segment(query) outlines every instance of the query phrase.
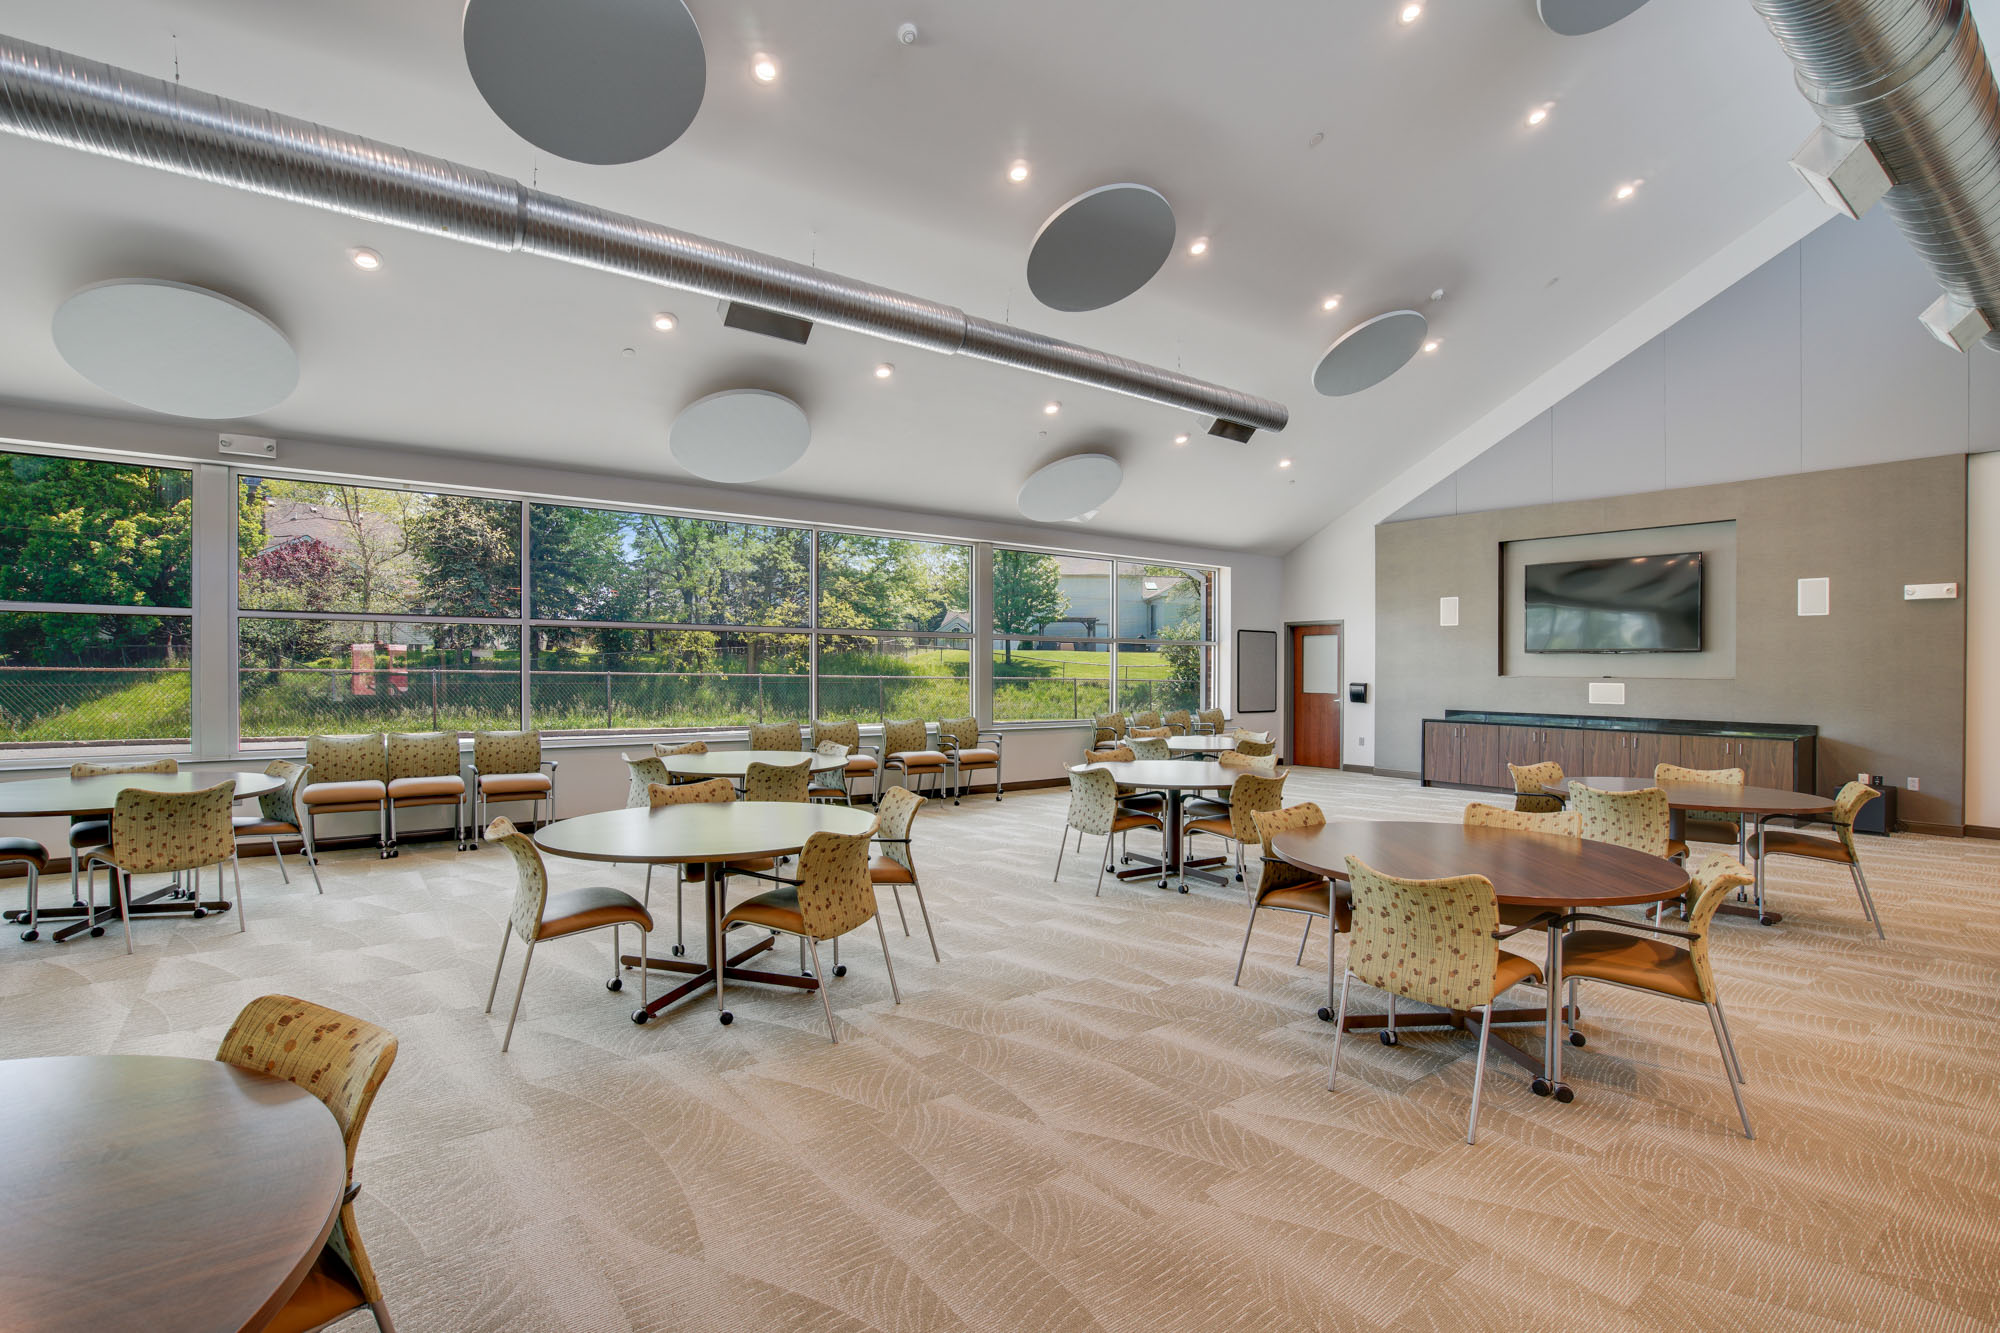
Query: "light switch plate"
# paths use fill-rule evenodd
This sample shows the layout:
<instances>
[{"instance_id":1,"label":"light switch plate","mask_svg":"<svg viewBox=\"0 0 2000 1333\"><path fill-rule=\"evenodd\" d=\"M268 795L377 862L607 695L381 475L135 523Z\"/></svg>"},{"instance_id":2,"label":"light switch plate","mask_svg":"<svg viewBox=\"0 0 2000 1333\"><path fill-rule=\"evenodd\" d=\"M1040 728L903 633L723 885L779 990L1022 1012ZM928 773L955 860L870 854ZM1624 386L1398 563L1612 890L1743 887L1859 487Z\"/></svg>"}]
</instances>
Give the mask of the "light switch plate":
<instances>
[{"instance_id":1,"label":"light switch plate","mask_svg":"<svg viewBox=\"0 0 2000 1333\"><path fill-rule=\"evenodd\" d=\"M1459 612L1459 598L1455 596L1439 598L1439 623L1441 627L1455 627L1460 623Z\"/></svg>"},{"instance_id":2,"label":"light switch plate","mask_svg":"<svg viewBox=\"0 0 2000 1333\"><path fill-rule=\"evenodd\" d=\"M1904 585L1903 595L1905 600L1954 599L1958 597L1958 585L1954 583L1930 583Z\"/></svg>"},{"instance_id":3,"label":"light switch plate","mask_svg":"<svg viewBox=\"0 0 2000 1333\"><path fill-rule=\"evenodd\" d=\"M1596 705L1622 705L1626 702L1625 693L1626 688L1623 682L1592 681L1588 685L1588 698L1590 703Z\"/></svg>"},{"instance_id":4,"label":"light switch plate","mask_svg":"<svg viewBox=\"0 0 2000 1333\"><path fill-rule=\"evenodd\" d=\"M1802 578L1797 581L1797 613L1800 617L1830 615L1830 579L1825 577L1813 578Z\"/></svg>"}]
</instances>

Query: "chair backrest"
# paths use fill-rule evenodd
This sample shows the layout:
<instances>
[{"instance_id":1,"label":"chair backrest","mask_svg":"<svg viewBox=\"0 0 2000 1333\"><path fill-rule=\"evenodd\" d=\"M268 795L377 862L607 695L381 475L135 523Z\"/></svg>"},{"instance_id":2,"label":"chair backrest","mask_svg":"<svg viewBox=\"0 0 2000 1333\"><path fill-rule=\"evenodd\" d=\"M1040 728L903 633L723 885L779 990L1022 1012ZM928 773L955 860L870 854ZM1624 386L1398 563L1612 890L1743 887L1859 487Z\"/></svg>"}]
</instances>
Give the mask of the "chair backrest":
<instances>
[{"instance_id":1,"label":"chair backrest","mask_svg":"<svg viewBox=\"0 0 2000 1333\"><path fill-rule=\"evenodd\" d=\"M1172 759L1172 751L1165 736L1142 735L1133 732L1126 737L1126 747L1135 759L1148 761Z\"/></svg>"},{"instance_id":2,"label":"chair backrest","mask_svg":"<svg viewBox=\"0 0 2000 1333\"><path fill-rule=\"evenodd\" d=\"M1852 859L1858 862L1858 854L1853 839L1853 823L1860 809L1870 801L1879 798L1880 792L1861 782L1851 780L1845 784L1836 796L1834 808L1830 815L1837 834Z\"/></svg>"},{"instance_id":3,"label":"chair backrest","mask_svg":"<svg viewBox=\"0 0 2000 1333\"><path fill-rule=\"evenodd\" d=\"M1225 711L1219 708L1199 710L1195 715L1197 721L1213 733L1220 734L1223 730L1226 722Z\"/></svg>"},{"instance_id":4,"label":"chair backrest","mask_svg":"<svg viewBox=\"0 0 2000 1333\"><path fill-rule=\"evenodd\" d=\"M1317 803L1307 802L1277 810L1253 812L1252 819L1262 848L1263 866L1257 885L1258 893L1277 888L1316 883L1325 877L1277 858L1272 845L1272 836L1285 831L1323 826L1328 821Z\"/></svg>"},{"instance_id":5,"label":"chair backrest","mask_svg":"<svg viewBox=\"0 0 2000 1333\"><path fill-rule=\"evenodd\" d=\"M1430 880L1408 880L1382 874L1351 855L1346 858L1352 897L1352 936L1347 957L1352 974L1370 986L1418 1002L1463 1012L1490 1003L1498 962L1498 905L1492 885L1484 876L1469 875Z\"/></svg>"},{"instance_id":6,"label":"chair backrest","mask_svg":"<svg viewBox=\"0 0 2000 1333\"><path fill-rule=\"evenodd\" d=\"M737 798L734 784L727 778L718 777L703 781L668 785L654 782L647 789L647 807L652 808L690 804L731 803Z\"/></svg>"},{"instance_id":7,"label":"chair backrest","mask_svg":"<svg viewBox=\"0 0 2000 1333\"><path fill-rule=\"evenodd\" d=\"M383 733L308 736L306 744L306 762L314 768L315 782L332 783L363 781L387 781L386 754Z\"/></svg>"},{"instance_id":8,"label":"chair backrest","mask_svg":"<svg viewBox=\"0 0 2000 1333\"><path fill-rule=\"evenodd\" d=\"M1534 812L1503 808L1476 802L1465 807L1463 822L1467 827L1487 827L1581 838L1582 834L1582 815L1574 810L1562 810Z\"/></svg>"},{"instance_id":9,"label":"chair backrest","mask_svg":"<svg viewBox=\"0 0 2000 1333\"><path fill-rule=\"evenodd\" d=\"M388 733L386 761L389 779L459 776L461 762L458 732L429 732L425 733Z\"/></svg>"},{"instance_id":10,"label":"chair backrest","mask_svg":"<svg viewBox=\"0 0 2000 1333\"><path fill-rule=\"evenodd\" d=\"M297 804L299 789L311 780L311 765L276 759L265 767L265 774L279 779L284 785L275 791L263 794L258 798L261 815L267 820L301 827Z\"/></svg>"},{"instance_id":11,"label":"chair backrest","mask_svg":"<svg viewBox=\"0 0 2000 1333\"><path fill-rule=\"evenodd\" d=\"M948 739L958 749L969 749L977 746L979 729L976 717L942 719L936 724L940 746Z\"/></svg>"},{"instance_id":12,"label":"chair backrest","mask_svg":"<svg viewBox=\"0 0 2000 1333\"><path fill-rule=\"evenodd\" d=\"M901 753L928 750L927 725L921 720L885 721L883 731L883 754L885 758Z\"/></svg>"},{"instance_id":13,"label":"chair backrest","mask_svg":"<svg viewBox=\"0 0 2000 1333\"><path fill-rule=\"evenodd\" d=\"M507 730L503 731L477 731L473 733L472 767L476 775L515 775L539 772L542 760L540 731Z\"/></svg>"},{"instance_id":14,"label":"chair backrest","mask_svg":"<svg viewBox=\"0 0 2000 1333\"><path fill-rule=\"evenodd\" d=\"M1694 769L1668 763L1658 763L1655 768L1654 781L1660 783L1670 782L1719 785L1744 785L1746 778L1745 770L1739 767L1722 769Z\"/></svg>"},{"instance_id":15,"label":"chair backrest","mask_svg":"<svg viewBox=\"0 0 2000 1333\"><path fill-rule=\"evenodd\" d=\"M621 759L628 765L628 787L626 808L645 808L649 805L648 788L654 785L671 786L675 780L660 757L653 755L637 756L621 753Z\"/></svg>"},{"instance_id":16,"label":"chair backrest","mask_svg":"<svg viewBox=\"0 0 2000 1333\"><path fill-rule=\"evenodd\" d=\"M1128 730L1137 728L1150 729L1158 728L1161 724L1160 714L1156 711L1149 710L1132 714L1129 716Z\"/></svg>"},{"instance_id":17,"label":"chair backrest","mask_svg":"<svg viewBox=\"0 0 2000 1333\"><path fill-rule=\"evenodd\" d=\"M178 762L170 757L156 760L125 763L77 762L71 765L70 777L74 779L126 774L178 774Z\"/></svg>"},{"instance_id":18,"label":"chair backrest","mask_svg":"<svg viewBox=\"0 0 2000 1333\"><path fill-rule=\"evenodd\" d=\"M1516 793L1540 795L1549 795L1544 789L1548 786L1562 783L1565 776L1561 765L1554 761L1545 761L1537 763L1524 765L1507 764Z\"/></svg>"},{"instance_id":19,"label":"chair backrest","mask_svg":"<svg viewBox=\"0 0 2000 1333\"><path fill-rule=\"evenodd\" d=\"M1234 753L1241 756L1255 758L1275 755L1276 747L1274 740L1238 739Z\"/></svg>"},{"instance_id":20,"label":"chair backrest","mask_svg":"<svg viewBox=\"0 0 2000 1333\"><path fill-rule=\"evenodd\" d=\"M876 901L868 867L871 841L877 830L873 824L868 831L853 836L820 831L810 835L799 854L797 897L805 928L815 939L830 939L863 925L876 914Z\"/></svg>"},{"instance_id":21,"label":"chair backrest","mask_svg":"<svg viewBox=\"0 0 2000 1333\"><path fill-rule=\"evenodd\" d=\"M1247 755L1239 751L1224 751L1216 757L1218 764L1224 768L1247 771L1267 775L1275 774L1277 767L1276 754Z\"/></svg>"},{"instance_id":22,"label":"chair backrest","mask_svg":"<svg viewBox=\"0 0 2000 1333\"><path fill-rule=\"evenodd\" d=\"M1172 729L1164 726L1148 727L1133 726L1127 730L1124 739L1129 742L1144 739L1154 739L1165 740L1173 735Z\"/></svg>"},{"instance_id":23,"label":"chair backrest","mask_svg":"<svg viewBox=\"0 0 2000 1333\"><path fill-rule=\"evenodd\" d=\"M234 828L231 814L235 785L232 779L192 792L156 792L130 788L119 792L110 819L110 855L127 873L146 874L195 869L230 861L234 853Z\"/></svg>"},{"instance_id":24,"label":"chair backrest","mask_svg":"<svg viewBox=\"0 0 2000 1333\"><path fill-rule=\"evenodd\" d=\"M748 749L755 750L800 751L804 749L803 730L800 724L794 721L768 724L751 724L748 729Z\"/></svg>"},{"instance_id":25,"label":"chair backrest","mask_svg":"<svg viewBox=\"0 0 2000 1333\"><path fill-rule=\"evenodd\" d=\"M1240 744L1244 742L1274 743L1274 738L1271 733L1238 727L1226 733Z\"/></svg>"},{"instance_id":26,"label":"chair backrest","mask_svg":"<svg viewBox=\"0 0 2000 1333\"><path fill-rule=\"evenodd\" d=\"M706 755L710 751L705 741L695 740L678 744L663 742L655 742L652 747L655 756L664 757L695 755Z\"/></svg>"},{"instance_id":27,"label":"chair backrest","mask_svg":"<svg viewBox=\"0 0 2000 1333\"><path fill-rule=\"evenodd\" d=\"M494 817L486 831L487 840L502 846L513 856L517 872L517 888L510 914L511 925L517 936L525 942L533 941L538 933L548 895L548 879L543 858L530 837L522 833L506 817Z\"/></svg>"},{"instance_id":28,"label":"chair backrest","mask_svg":"<svg viewBox=\"0 0 2000 1333\"><path fill-rule=\"evenodd\" d=\"M836 740L817 740L813 752L817 756L825 758L846 758L855 747Z\"/></svg>"},{"instance_id":29,"label":"chair backrest","mask_svg":"<svg viewBox=\"0 0 2000 1333\"><path fill-rule=\"evenodd\" d=\"M1243 843L1257 843L1261 838L1253 817L1260 812L1273 812L1282 808L1285 775L1267 776L1245 772L1236 777L1231 787L1230 814L1233 836Z\"/></svg>"},{"instance_id":30,"label":"chair backrest","mask_svg":"<svg viewBox=\"0 0 2000 1333\"><path fill-rule=\"evenodd\" d=\"M1162 725L1175 729L1181 734L1185 734L1191 729L1192 723L1191 713L1187 710L1174 710L1162 713Z\"/></svg>"},{"instance_id":31,"label":"chair backrest","mask_svg":"<svg viewBox=\"0 0 2000 1333\"><path fill-rule=\"evenodd\" d=\"M1108 771L1101 768L1070 772L1071 797L1067 820L1067 825L1090 835L1109 835L1116 813L1118 792L1116 778Z\"/></svg>"},{"instance_id":32,"label":"chair backrest","mask_svg":"<svg viewBox=\"0 0 2000 1333\"><path fill-rule=\"evenodd\" d=\"M376 1094L398 1052L398 1039L385 1028L311 1002L284 995L265 995L243 1007L217 1049L217 1061L291 1082L319 1098L332 1114L344 1140L351 1180L356 1146Z\"/></svg>"},{"instance_id":33,"label":"chair backrest","mask_svg":"<svg viewBox=\"0 0 2000 1333\"><path fill-rule=\"evenodd\" d=\"M1692 906L1688 928L1694 938L1690 942L1689 951L1704 1000L1712 1003L1716 994L1709 956L1710 928L1713 918L1731 890L1754 883L1755 878L1751 871L1733 857L1718 852L1706 859L1693 875Z\"/></svg>"},{"instance_id":34,"label":"chair backrest","mask_svg":"<svg viewBox=\"0 0 2000 1333\"><path fill-rule=\"evenodd\" d=\"M813 725L813 737L816 745L831 742L840 743L850 753L859 749L861 744L860 727L858 723L851 721L837 722L816 720Z\"/></svg>"},{"instance_id":35,"label":"chair backrest","mask_svg":"<svg viewBox=\"0 0 2000 1333\"><path fill-rule=\"evenodd\" d=\"M807 802L810 782L809 764L768 764L754 761L747 765L744 783L744 800L763 802Z\"/></svg>"},{"instance_id":36,"label":"chair backrest","mask_svg":"<svg viewBox=\"0 0 2000 1333\"><path fill-rule=\"evenodd\" d=\"M895 841L883 843L884 854L908 871L914 869L908 840L915 816L923 807L924 799L908 789L900 786L890 788L877 804L878 835Z\"/></svg>"},{"instance_id":37,"label":"chair backrest","mask_svg":"<svg viewBox=\"0 0 2000 1333\"><path fill-rule=\"evenodd\" d=\"M1136 756L1134 750L1125 746L1118 746L1108 749L1087 751L1085 758L1085 763L1118 762L1133 762Z\"/></svg>"},{"instance_id":38,"label":"chair backrest","mask_svg":"<svg viewBox=\"0 0 2000 1333\"><path fill-rule=\"evenodd\" d=\"M1110 732L1114 738L1123 736L1126 732L1128 724L1124 713L1106 713L1093 715L1093 724L1096 729Z\"/></svg>"},{"instance_id":39,"label":"chair backrest","mask_svg":"<svg viewBox=\"0 0 2000 1333\"><path fill-rule=\"evenodd\" d=\"M1573 779L1569 784L1571 809L1581 816L1582 838L1628 847L1655 856L1665 857L1669 851L1670 805L1664 790L1655 787L1626 792L1606 791L1589 787Z\"/></svg>"}]
</instances>

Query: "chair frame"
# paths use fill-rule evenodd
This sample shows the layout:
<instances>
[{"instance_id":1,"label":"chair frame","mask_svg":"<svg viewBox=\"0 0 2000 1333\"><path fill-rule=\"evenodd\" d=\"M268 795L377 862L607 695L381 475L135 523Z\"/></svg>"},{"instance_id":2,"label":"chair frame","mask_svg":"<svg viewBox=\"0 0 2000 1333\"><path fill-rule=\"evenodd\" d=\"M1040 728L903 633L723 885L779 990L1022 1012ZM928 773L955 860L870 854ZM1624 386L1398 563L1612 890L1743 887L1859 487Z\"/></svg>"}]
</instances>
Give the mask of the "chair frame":
<instances>
[{"instance_id":1,"label":"chair frame","mask_svg":"<svg viewBox=\"0 0 2000 1333\"><path fill-rule=\"evenodd\" d=\"M452 737L456 768L449 774L406 775L428 777L457 777L462 790L449 801L453 815L453 832L457 851L467 851L471 841L465 826L470 793L474 784L466 784L463 775L466 760L460 749L464 735L456 732L418 733L384 733L385 775L385 810L389 856L393 858L401 855L396 826L397 809L441 806L447 803L445 798L437 796L406 796L399 798L390 790L390 784L398 780L393 775L392 759L395 738L446 735Z\"/></svg>"},{"instance_id":2,"label":"chair frame","mask_svg":"<svg viewBox=\"0 0 2000 1333\"><path fill-rule=\"evenodd\" d=\"M1814 816L1765 816L1757 819L1753 873L1753 888L1755 908L1761 922L1765 915L1764 866L1769 856L1800 856L1781 848L1767 853L1765 839L1766 825L1774 818L1790 818L1799 823L1828 824L1838 832L1842 826L1839 821L1826 815ZM1859 860L1858 850L1852 845L1853 827L1850 821L1846 826L1847 835L1839 842L1846 854L1843 863L1847 865L1866 918L1877 931L1878 939L1886 940L1886 934ZM1879 798L1878 793L1863 800L1855 807L1857 812L1870 800Z\"/></svg>"},{"instance_id":3,"label":"chair frame","mask_svg":"<svg viewBox=\"0 0 2000 1333\"><path fill-rule=\"evenodd\" d=\"M1113 839L1120 839L1121 855L1129 852L1129 833L1132 827L1144 828L1150 824L1162 837L1161 865L1166 866L1170 849L1165 844L1165 822L1158 815L1142 810L1127 810L1119 799L1116 783L1113 779L1112 811L1111 828L1105 835L1104 853L1101 857L1093 897L1100 897L1105 872L1112 869ZM1069 832L1073 829L1077 832L1077 851L1082 852L1086 829L1072 822L1067 815L1059 844L1058 856L1051 882L1059 882L1062 863L1067 849ZM1120 816L1147 821L1121 831L1115 827ZM1072 779L1072 803L1075 798L1074 773ZM1102 773L1106 770L1089 770Z\"/></svg>"},{"instance_id":4,"label":"chair frame","mask_svg":"<svg viewBox=\"0 0 2000 1333\"><path fill-rule=\"evenodd\" d=\"M496 799L489 799L480 787L478 779L482 776L512 776L481 774L474 761L470 797L472 812L468 843L470 848L476 850L491 820L490 805L496 803L504 804L525 802L531 805L529 824L538 828L556 820L556 773L559 761L543 757L538 768L548 770L550 785L545 793L503 794ZM545 801L548 807L546 818L538 818L539 807Z\"/></svg>"},{"instance_id":5,"label":"chair frame","mask_svg":"<svg viewBox=\"0 0 2000 1333\"><path fill-rule=\"evenodd\" d=\"M26 927L19 936L25 942L35 942L39 937L39 880L46 867L48 853L45 847L39 859L27 851L0 852L0 864L22 863L25 867L27 883L27 910Z\"/></svg>"},{"instance_id":6,"label":"chair frame","mask_svg":"<svg viewBox=\"0 0 2000 1333\"><path fill-rule=\"evenodd\" d=\"M89 933L94 937L102 936L105 927L96 924L94 873L98 865L108 869L108 893L116 900L129 956L134 952L129 911L133 873L108 854L118 851L114 841L92 851L86 865L87 907L85 920L92 922ZM235 897L230 905L236 913L240 933L247 932L247 911L240 878L240 867L232 821L229 838L231 849L229 860L233 876ZM199 919L209 915L200 898L200 865L182 868L190 873L194 903L190 916ZM162 870L138 872L172 874L177 882L182 870ZM219 891L222 861L211 862L216 867ZM230 807L224 807L225 818L230 818ZM214 788L207 788L186 795L196 795ZM115 831L116 811L114 807L112 825Z\"/></svg>"},{"instance_id":7,"label":"chair frame","mask_svg":"<svg viewBox=\"0 0 2000 1333\"><path fill-rule=\"evenodd\" d=\"M891 754L889 750L888 727L898 720L891 719L884 723L882 737L876 754L879 764L876 797L880 795L880 781L887 776L892 767L900 776L900 785L930 799L942 799L944 782L947 773L955 771L955 766L948 753L944 764L933 770L926 769L913 774L902 757L914 751L901 750ZM922 719L909 719L910 724L923 728L925 745L929 744L930 724ZM932 785L928 794L921 788L921 779L926 776L932 777Z\"/></svg>"},{"instance_id":8,"label":"chair frame","mask_svg":"<svg viewBox=\"0 0 2000 1333\"><path fill-rule=\"evenodd\" d=\"M318 892L323 895L324 889L317 864L316 851L309 829L309 823L301 815L299 824L294 826L294 831L301 841L302 854L310 869ZM298 795L310 781L312 770L311 765L300 762L290 784L294 814L299 814L303 807ZM284 884L289 884L289 873L284 860L280 840L285 835L277 831L267 834L259 833L248 835L253 838L268 837Z\"/></svg>"},{"instance_id":9,"label":"chair frame","mask_svg":"<svg viewBox=\"0 0 2000 1333\"><path fill-rule=\"evenodd\" d=\"M940 728L938 732L939 749L947 755L950 765L954 805L962 804L962 796L971 792L961 769L958 755L963 747L954 734L948 734ZM975 732L973 748L978 748L981 742L990 741L996 757L992 770L995 776L994 798L997 803L1004 797L1004 734L990 728L978 728Z\"/></svg>"}]
</instances>

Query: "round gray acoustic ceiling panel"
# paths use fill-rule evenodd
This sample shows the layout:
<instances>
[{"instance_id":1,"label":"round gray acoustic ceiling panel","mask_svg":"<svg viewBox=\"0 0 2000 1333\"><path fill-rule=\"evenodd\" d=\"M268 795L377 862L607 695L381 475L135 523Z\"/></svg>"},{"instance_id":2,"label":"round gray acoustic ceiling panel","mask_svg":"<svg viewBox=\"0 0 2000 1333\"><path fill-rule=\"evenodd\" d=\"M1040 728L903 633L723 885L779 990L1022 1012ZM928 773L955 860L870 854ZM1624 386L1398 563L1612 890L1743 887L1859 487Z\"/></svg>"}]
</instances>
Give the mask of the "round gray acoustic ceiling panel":
<instances>
[{"instance_id":1,"label":"round gray acoustic ceiling panel","mask_svg":"<svg viewBox=\"0 0 2000 1333\"><path fill-rule=\"evenodd\" d=\"M461 30L467 65L480 94L504 123L533 145L563 158L589 164L619 164L645 159L676 141L692 123L705 96L706 56L697 25L682 0L467 0Z\"/></svg>"},{"instance_id":2,"label":"round gray acoustic ceiling panel","mask_svg":"<svg viewBox=\"0 0 2000 1333\"><path fill-rule=\"evenodd\" d=\"M1313 376L1314 387L1325 396L1343 396L1357 393L1382 382L1406 364L1423 345L1428 327L1426 318L1419 312L1405 309L1388 312L1357 324L1338 337L1318 363Z\"/></svg>"},{"instance_id":3,"label":"round gray acoustic ceiling panel","mask_svg":"<svg viewBox=\"0 0 2000 1333\"><path fill-rule=\"evenodd\" d=\"M131 404L165 414L207 420L227 420L258 414L284 401L296 386L300 372L296 354L282 332L259 312L211 290L164 280L133 279L99 283L75 293L56 310L51 331L57 350L73 369L103 390Z\"/></svg>"},{"instance_id":4,"label":"round gray acoustic ceiling panel","mask_svg":"<svg viewBox=\"0 0 2000 1333\"><path fill-rule=\"evenodd\" d=\"M1606 28L1628 16L1642 6L1647 0L1537 0L1539 16L1546 27L1560 36L1581 36Z\"/></svg>"},{"instance_id":5,"label":"round gray acoustic ceiling panel","mask_svg":"<svg viewBox=\"0 0 2000 1333\"><path fill-rule=\"evenodd\" d=\"M1176 229L1173 211L1164 196L1147 186L1126 183L1102 186L1073 199L1056 211L1037 233L1028 258L1027 279L1031 291L1041 303L1058 311L1079 312L1104 308L1136 292L1157 273L1172 251Z\"/></svg>"},{"instance_id":6,"label":"round gray acoustic ceiling panel","mask_svg":"<svg viewBox=\"0 0 2000 1333\"><path fill-rule=\"evenodd\" d=\"M1116 459L1102 453L1085 453L1058 459L1037 470L1024 482L1017 499L1018 510L1027 518L1040 522L1055 522L1078 518L1094 511L1114 495L1122 480L1122 468Z\"/></svg>"},{"instance_id":7,"label":"round gray acoustic ceiling panel","mask_svg":"<svg viewBox=\"0 0 2000 1333\"><path fill-rule=\"evenodd\" d=\"M805 453L810 440L810 427L805 412L795 401L771 391L738 388L709 395L690 404L678 415L670 431L670 448L676 460L691 473L706 480L729 483L753 482L773 477L798 461Z\"/></svg>"}]
</instances>

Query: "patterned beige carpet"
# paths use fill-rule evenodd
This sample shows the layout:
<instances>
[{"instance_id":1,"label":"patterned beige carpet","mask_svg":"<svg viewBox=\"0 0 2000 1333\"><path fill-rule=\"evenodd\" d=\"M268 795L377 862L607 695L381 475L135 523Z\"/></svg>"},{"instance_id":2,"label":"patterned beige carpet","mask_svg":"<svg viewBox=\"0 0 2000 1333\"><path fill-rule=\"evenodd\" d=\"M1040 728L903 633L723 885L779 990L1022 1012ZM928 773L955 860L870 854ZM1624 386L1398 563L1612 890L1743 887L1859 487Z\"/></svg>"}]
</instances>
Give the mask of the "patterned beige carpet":
<instances>
[{"instance_id":1,"label":"patterned beige carpet","mask_svg":"<svg viewBox=\"0 0 2000 1333\"><path fill-rule=\"evenodd\" d=\"M833 994L844 1041L831 1046L811 995L742 988L724 1029L709 998L642 1029L626 1020L633 996L605 992L609 943L601 935L542 947L510 1056L481 1008L513 883L502 853L412 849L390 863L360 851L327 858L325 897L248 862L249 934L229 919L140 923L134 959L115 940L0 947L0 1056L116 1051L209 1056L242 1003L274 989L310 997L392 1027L403 1045L359 1150L360 1221L403 1333L566 1330L1056 1331L1988 1328L2000 1319L2000 844L1905 836L1863 844L1890 941L1871 937L1840 868L1781 861L1772 881L1781 927L1725 920L1715 949L1760 1138L1743 1141L1701 1010L1603 988L1585 994L1592 1044L1571 1057L1574 1105L1533 1098L1518 1070L1494 1062L1477 1147L1462 1142L1474 1047L1465 1034L1413 1034L1397 1049L1351 1038L1337 1095L1323 1087L1331 1030L1313 1016L1323 983L1281 917L1259 931L1241 990L1229 985L1245 913L1237 889L1178 894L1109 883L1094 901L1090 857L1069 857L1061 884L1049 881L1066 795L1041 791L926 810L916 830L944 959L893 933L904 1004L893 1008L872 932L852 938ZM1454 818L1467 797L1383 779L1299 770L1288 791L1345 816ZM554 862L565 883L597 877L589 867Z\"/></svg>"}]
</instances>

